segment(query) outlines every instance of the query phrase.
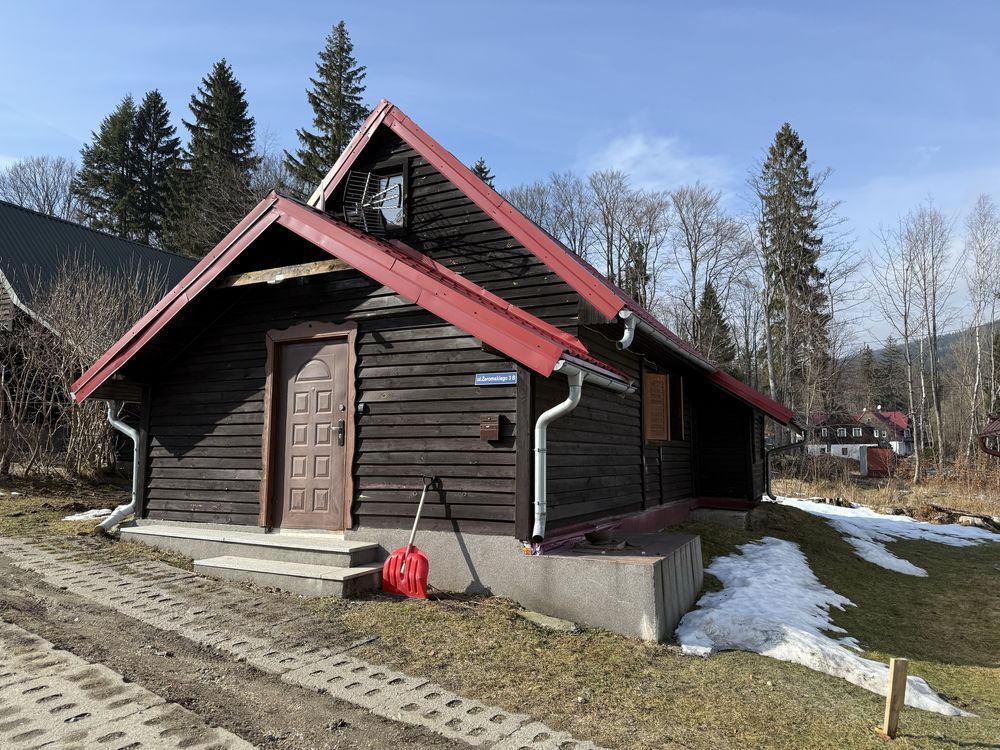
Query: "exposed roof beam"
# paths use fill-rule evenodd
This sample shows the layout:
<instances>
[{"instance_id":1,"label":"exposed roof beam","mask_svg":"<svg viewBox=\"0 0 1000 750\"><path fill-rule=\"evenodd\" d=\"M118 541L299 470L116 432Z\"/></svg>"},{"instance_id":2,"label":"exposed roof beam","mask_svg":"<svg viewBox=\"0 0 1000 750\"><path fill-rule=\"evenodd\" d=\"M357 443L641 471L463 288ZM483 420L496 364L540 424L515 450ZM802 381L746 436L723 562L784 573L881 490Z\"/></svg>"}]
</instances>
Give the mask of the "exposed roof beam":
<instances>
[{"instance_id":1,"label":"exposed roof beam","mask_svg":"<svg viewBox=\"0 0 1000 750\"><path fill-rule=\"evenodd\" d=\"M339 259L326 260L235 274L224 277L218 284L219 288L237 287L255 284L274 284L288 279L297 278L350 270L350 266Z\"/></svg>"}]
</instances>

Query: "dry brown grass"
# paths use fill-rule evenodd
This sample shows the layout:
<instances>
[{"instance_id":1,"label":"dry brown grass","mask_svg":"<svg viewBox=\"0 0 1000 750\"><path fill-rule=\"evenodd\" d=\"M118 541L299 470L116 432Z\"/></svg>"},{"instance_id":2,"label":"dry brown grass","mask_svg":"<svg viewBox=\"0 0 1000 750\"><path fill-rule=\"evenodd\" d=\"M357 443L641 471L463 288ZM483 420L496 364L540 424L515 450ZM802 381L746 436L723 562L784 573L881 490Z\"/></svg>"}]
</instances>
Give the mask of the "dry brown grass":
<instances>
[{"instance_id":1,"label":"dry brown grass","mask_svg":"<svg viewBox=\"0 0 1000 750\"><path fill-rule=\"evenodd\" d=\"M545 720L549 725L616 750L691 748L698 750L885 748L885 742L874 733L884 700L844 681L750 653L722 653L705 660L682 656L675 645L645 643L590 628L574 634L546 632L516 616L516 604L495 598L448 596L429 601L398 601L380 596L365 600L287 600L289 614L319 611L373 641L359 650L361 656L433 680L458 693ZM768 535L793 540L801 546L821 582L854 601L857 607L834 613L834 621L860 640L872 657L910 656L912 672L924 677L957 704L980 715L979 719L952 719L907 708L897 748L1000 747L1000 590L995 584L1000 562L1000 544L958 549L924 542L897 543L891 548L929 571L929 578L912 578L866 564L826 522L791 508L766 503L754 513L751 532L702 523L686 529L702 536L705 558L731 553L736 545ZM36 497L0 498L0 533L35 537L48 543L81 545L69 537L93 525L61 522L70 499ZM135 560L153 557L184 566L191 563L139 545L109 544L83 539L96 555L113 555ZM719 584L708 575L707 587Z\"/></svg>"},{"instance_id":2,"label":"dry brown grass","mask_svg":"<svg viewBox=\"0 0 1000 750\"><path fill-rule=\"evenodd\" d=\"M862 478L808 480L793 478L772 478L772 490L779 495L804 498L812 497L841 498L877 509L902 508L919 511L932 504L996 517L1000 515L1000 478L977 477L965 473L926 478L916 485L906 476L899 475L886 479Z\"/></svg>"}]
</instances>

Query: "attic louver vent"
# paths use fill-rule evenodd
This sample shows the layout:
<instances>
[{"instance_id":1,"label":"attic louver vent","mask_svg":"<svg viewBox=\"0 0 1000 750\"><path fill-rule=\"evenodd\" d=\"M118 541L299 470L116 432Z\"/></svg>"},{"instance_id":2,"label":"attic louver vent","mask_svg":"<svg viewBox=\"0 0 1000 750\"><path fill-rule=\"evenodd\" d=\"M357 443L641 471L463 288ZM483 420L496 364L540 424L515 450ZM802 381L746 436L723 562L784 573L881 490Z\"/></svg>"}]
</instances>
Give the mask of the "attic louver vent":
<instances>
[{"instance_id":1,"label":"attic louver vent","mask_svg":"<svg viewBox=\"0 0 1000 750\"><path fill-rule=\"evenodd\" d=\"M349 224L370 234L382 237L403 225L403 185L402 174L380 174L368 172L349 171L345 183L342 208L344 220Z\"/></svg>"}]
</instances>

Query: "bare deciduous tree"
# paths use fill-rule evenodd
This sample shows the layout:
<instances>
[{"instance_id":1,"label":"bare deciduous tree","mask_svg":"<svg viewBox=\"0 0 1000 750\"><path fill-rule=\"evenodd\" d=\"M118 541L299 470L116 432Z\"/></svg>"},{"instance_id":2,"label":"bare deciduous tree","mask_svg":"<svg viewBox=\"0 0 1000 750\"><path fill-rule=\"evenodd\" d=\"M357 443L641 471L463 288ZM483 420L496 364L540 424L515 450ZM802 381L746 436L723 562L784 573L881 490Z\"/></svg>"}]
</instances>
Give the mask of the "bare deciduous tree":
<instances>
[{"instance_id":1,"label":"bare deciduous tree","mask_svg":"<svg viewBox=\"0 0 1000 750\"><path fill-rule=\"evenodd\" d=\"M72 189L77 170L74 161L58 156L41 155L24 158L0 169L0 199L46 214L69 220L79 220L79 202Z\"/></svg>"},{"instance_id":2,"label":"bare deciduous tree","mask_svg":"<svg viewBox=\"0 0 1000 750\"><path fill-rule=\"evenodd\" d=\"M970 322L974 344L971 388L969 395L969 429L966 450L967 458L971 458L976 441L976 429L980 411L983 382L983 325L988 322L992 331L1000 295L1000 213L990 197L986 195L980 195L966 223L965 248L964 256L971 311ZM995 378L994 370L991 374L991 380Z\"/></svg>"},{"instance_id":3,"label":"bare deciduous tree","mask_svg":"<svg viewBox=\"0 0 1000 750\"><path fill-rule=\"evenodd\" d=\"M17 462L26 474L48 471L60 462L70 476L99 474L114 465L112 433L106 419L102 402L95 399L78 406L71 402L71 385L80 374L107 349L166 292L166 280L153 269L128 268L117 274L106 273L76 255L66 260L50 284L37 284L32 296L34 316L19 319L15 328L4 336L0 356L0 404L12 431L0 457L0 466Z\"/></svg>"}]
</instances>

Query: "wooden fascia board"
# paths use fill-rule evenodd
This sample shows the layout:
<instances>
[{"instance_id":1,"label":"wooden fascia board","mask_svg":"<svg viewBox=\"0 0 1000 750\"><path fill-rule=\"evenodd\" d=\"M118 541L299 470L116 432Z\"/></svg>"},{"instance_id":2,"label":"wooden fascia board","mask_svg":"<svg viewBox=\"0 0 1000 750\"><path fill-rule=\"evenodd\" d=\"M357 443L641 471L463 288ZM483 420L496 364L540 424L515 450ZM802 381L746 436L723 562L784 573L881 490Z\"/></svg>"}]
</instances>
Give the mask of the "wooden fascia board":
<instances>
[{"instance_id":1,"label":"wooden fascia board","mask_svg":"<svg viewBox=\"0 0 1000 750\"><path fill-rule=\"evenodd\" d=\"M351 268L345 263L337 259L327 260L245 272L224 277L217 284L217 288L225 288L238 287L257 284L271 284L290 279L340 272Z\"/></svg>"}]
</instances>

